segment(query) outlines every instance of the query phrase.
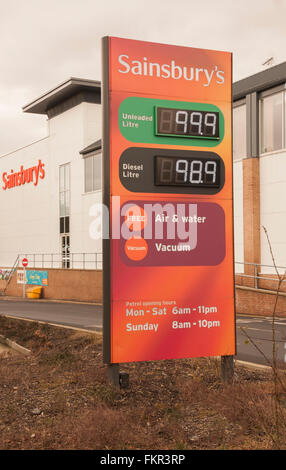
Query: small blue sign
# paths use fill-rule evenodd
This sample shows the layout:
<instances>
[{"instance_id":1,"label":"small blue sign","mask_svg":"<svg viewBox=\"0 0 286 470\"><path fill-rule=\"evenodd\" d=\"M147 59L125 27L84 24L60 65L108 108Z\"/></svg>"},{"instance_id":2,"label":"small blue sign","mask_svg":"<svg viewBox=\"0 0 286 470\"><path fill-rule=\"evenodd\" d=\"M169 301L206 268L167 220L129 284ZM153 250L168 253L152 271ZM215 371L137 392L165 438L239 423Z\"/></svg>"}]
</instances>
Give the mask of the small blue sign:
<instances>
[{"instance_id":1,"label":"small blue sign","mask_svg":"<svg viewBox=\"0 0 286 470\"><path fill-rule=\"evenodd\" d=\"M26 284L30 285L47 286L48 284L48 273L47 271L27 270L26 271Z\"/></svg>"}]
</instances>

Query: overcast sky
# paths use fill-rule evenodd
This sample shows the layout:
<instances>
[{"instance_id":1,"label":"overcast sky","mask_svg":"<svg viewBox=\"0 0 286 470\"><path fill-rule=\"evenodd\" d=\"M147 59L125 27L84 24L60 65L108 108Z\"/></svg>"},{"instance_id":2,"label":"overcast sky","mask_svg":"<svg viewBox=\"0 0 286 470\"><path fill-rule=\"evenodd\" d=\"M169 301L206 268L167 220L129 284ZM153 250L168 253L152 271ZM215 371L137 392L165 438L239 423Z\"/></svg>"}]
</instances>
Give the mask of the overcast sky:
<instances>
[{"instance_id":1,"label":"overcast sky","mask_svg":"<svg viewBox=\"0 0 286 470\"><path fill-rule=\"evenodd\" d=\"M263 62L274 56L273 66L286 61L286 0L106 0L0 0L0 156L46 135L46 117L23 113L22 107L72 76L77 77L101 80L100 38L106 35L195 47L229 51L233 53L233 76L235 81L264 69Z\"/></svg>"}]
</instances>

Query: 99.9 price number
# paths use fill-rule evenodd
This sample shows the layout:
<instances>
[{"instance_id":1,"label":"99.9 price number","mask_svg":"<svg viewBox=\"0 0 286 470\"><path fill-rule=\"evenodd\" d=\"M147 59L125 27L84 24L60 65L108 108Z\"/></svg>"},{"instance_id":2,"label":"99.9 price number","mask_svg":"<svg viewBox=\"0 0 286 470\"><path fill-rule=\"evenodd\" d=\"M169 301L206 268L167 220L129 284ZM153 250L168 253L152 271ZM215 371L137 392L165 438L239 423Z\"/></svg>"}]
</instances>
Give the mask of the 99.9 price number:
<instances>
[{"instance_id":1,"label":"99.9 price number","mask_svg":"<svg viewBox=\"0 0 286 470\"><path fill-rule=\"evenodd\" d=\"M219 139L219 112L213 112L194 110L164 108L158 107L156 111L156 134L161 135L180 136L192 138L208 138Z\"/></svg>"}]
</instances>

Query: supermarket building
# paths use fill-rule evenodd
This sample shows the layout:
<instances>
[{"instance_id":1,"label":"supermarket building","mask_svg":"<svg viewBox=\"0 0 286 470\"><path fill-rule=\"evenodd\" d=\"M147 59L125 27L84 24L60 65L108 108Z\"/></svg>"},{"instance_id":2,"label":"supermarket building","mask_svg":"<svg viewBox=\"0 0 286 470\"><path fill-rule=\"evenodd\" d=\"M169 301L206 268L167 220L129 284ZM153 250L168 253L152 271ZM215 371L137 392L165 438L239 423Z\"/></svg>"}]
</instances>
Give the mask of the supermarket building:
<instances>
[{"instance_id":1,"label":"supermarket building","mask_svg":"<svg viewBox=\"0 0 286 470\"><path fill-rule=\"evenodd\" d=\"M25 113L35 113L47 116L47 136L36 142L0 157L1 190L1 217L4 222L0 235L0 266L13 266L18 254L28 257L30 264L39 265L44 261L45 267L81 268L86 266L92 268L100 267L101 261L100 255L102 251L101 240L95 240L90 234L91 223L96 213L96 202L101 203L101 87L99 82L87 80L71 78L23 108Z\"/></svg>"},{"instance_id":2,"label":"supermarket building","mask_svg":"<svg viewBox=\"0 0 286 470\"><path fill-rule=\"evenodd\" d=\"M0 157L1 186L0 191L2 229L0 235L0 267L12 267L19 254L28 258L31 266L38 268L57 268L66 272L74 270L89 271L102 270L102 246L100 238L94 234L99 230L94 224L99 215L97 204L101 203L101 141L102 129L101 106L101 85L98 81L74 78L68 80L24 107L23 111L47 116L47 136L32 144ZM257 289L267 273L273 278L273 264L264 227L268 233L277 265L286 267L286 208L284 203L286 194L286 61L233 84L233 142L234 178L234 224L236 273L240 284Z\"/></svg>"}]
</instances>

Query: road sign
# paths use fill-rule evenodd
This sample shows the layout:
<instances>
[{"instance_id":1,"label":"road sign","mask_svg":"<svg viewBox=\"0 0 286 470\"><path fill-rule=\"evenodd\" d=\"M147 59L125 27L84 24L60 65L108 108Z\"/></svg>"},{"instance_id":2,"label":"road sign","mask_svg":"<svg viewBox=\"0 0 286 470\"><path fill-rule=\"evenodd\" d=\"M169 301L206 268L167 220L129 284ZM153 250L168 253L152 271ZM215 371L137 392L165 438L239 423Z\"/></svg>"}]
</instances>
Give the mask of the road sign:
<instances>
[{"instance_id":1,"label":"road sign","mask_svg":"<svg viewBox=\"0 0 286 470\"><path fill-rule=\"evenodd\" d=\"M27 258L23 258L22 261L22 263L23 267L27 267L28 265L28 259Z\"/></svg>"},{"instance_id":2,"label":"road sign","mask_svg":"<svg viewBox=\"0 0 286 470\"><path fill-rule=\"evenodd\" d=\"M108 37L103 39L103 111L104 115L103 160L104 171L103 194L104 203L109 209L110 237L104 241L104 362L109 364L125 362L209 356L232 356L235 352L232 167L232 54L225 52L197 49Z\"/></svg>"}]
</instances>

